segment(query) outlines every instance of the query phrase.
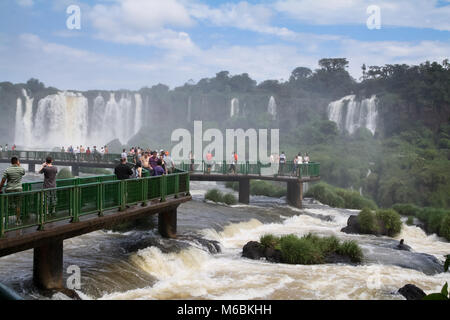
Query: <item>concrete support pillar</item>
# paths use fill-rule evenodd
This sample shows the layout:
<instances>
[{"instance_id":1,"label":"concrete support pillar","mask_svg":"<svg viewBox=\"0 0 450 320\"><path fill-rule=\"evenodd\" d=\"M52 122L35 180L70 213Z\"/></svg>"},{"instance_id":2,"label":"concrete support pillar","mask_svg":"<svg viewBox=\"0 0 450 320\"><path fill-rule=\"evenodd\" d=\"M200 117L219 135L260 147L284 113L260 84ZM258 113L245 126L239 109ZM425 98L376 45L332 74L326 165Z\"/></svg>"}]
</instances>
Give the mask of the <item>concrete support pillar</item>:
<instances>
[{"instance_id":1,"label":"concrete support pillar","mask_svg":"<svg viewBox=\"0 0 450 320\"><path fill-rule=\"evenodd\" d=\"M168 210L163 211L158 214L158 230L162 237L169 238L176 238L177 228L177 207L173 208L171 208Z\"/></svg>"},{"instance_id":2,"label":"concrete support pillar","mask_svg":"<svg viewBox=\"0 0 450 320\"><path fill-rule=\"evenodd\" d=\"M29 165L28 163L28 171L32 173L34 173L36 171L35 164L30 163Z\"/></svg>"},{"instance_id":3,"label":"concrete support pillar","mask_svg":"<svg viewBox=\"0 0 450 320\"><path fill-rule=\"evenodd\" d=\"M297 181L292 181L294 182L288 182L287 185L287 198L288 204L297 208L302 208L303 192L303 185L302 183Z\"/></svg>"},{"instance_id":4,"label":"concrete support pillar","mask_svg":"<svg viewBox=\"0 0 450 320\"><path fill-rule=\"evenodd\" d=\"M54 240L50 243L43 246L34 248L33 267L33 281L36 286L42 289L48 290L59 289L63 289L63 240Z\"/></svg>"},{"instance_id":5,"label":"concrete support pillar","mask_svg":"<svg viewBox=\"0 0 450 320\"><path fill-rule=\"evenodd\" d=\"M250 196L250 179L242 179L240 180L239 181L239 203L248 204L249 204Z\"/></svg>"},{"instance_id":6,"label":"concrete support pillar","mask_svg":"<svg viewBox=\"0 0 450 320\"><path fill-rule=\"evenodd\" d=\"M79 166L72 166L72 175L75 176L79 176Z\"/></svg>"}]
</instances>

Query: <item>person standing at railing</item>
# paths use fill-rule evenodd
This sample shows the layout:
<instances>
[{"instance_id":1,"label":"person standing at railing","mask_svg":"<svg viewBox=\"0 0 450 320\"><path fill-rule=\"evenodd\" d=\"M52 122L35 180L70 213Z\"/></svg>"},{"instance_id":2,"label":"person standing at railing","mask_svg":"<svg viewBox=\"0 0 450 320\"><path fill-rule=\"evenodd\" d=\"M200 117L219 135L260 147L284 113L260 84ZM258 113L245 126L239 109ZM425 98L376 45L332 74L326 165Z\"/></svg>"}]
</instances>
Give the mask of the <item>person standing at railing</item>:
<instances>
[{"instance_id":1,"label":"person standing at railing","mask_svg":"<svg viewBox=\"0 0 450 320\"><path fill-rule=\"evenodd\" d=\"M15 151L16 150L16 146L17 145L13 144L12 149L12 151Z\"/></svg>"},{"instance_id":2,"label":"person standing at railing","mask_svg":"<svg viewBox=\"0 0 450 320\"><path fill-rule=\"evenodd\" d=\"M149 159L149 164L153 171L157 165L158 158L157 151L153 151L152 154L152 155Z\"/></svg>"},{"instance_id":3,"label":"person standing at railing","mask_svg":"<svg viewBox=\"0 0 450 320\"><path fill-rule=\"evenodd\" d=\"M135 165L134 168L134 177L137 178L142 178L142 162L136 158L134 158Z\"/></svg>"},{"instance_id":4,"label":"person standing at railing","mask_svg":"<svg viewBox=\"0 0 450 320\"><path fill-rule=\"evenodd\" d=\"M46 162L42 164L42 166L39 172L40 174L44 174L44 178L43 189L49 189L56 188L56 178L58 170L57 167L53 166L53 160L50 156L46 158ZM46 214L48 215L52 214L56 212L57 194L56 190L45 191L46 209Z\"/></svg>"},{"instance_id":5,"label":"person standing at railing","mask_svg":"<svg viewBox=\"0 0 450 320\"><path fill-rule=\"evenodd\" d=\"M206 159L207 173L209 174L211 173L212 163L212 157L213 159L212 153L208 150L207 154L206 155Z\"/></svg>"},{"instance_id":6,"label":"person standing at railing","mask_svg":"<svg viewBox=\"0 0 450 320\"><path fill-rule=\"evenodd\" d=\"M308 153L306 153L304 158L303 161L303 162L307 164L311 161L310 160Z\"/></svg>"},{"instance_id":7,"label":"person standing at railing","mask_svg":"<svg viewBox=\"0 0 450 320\"><path fill-rule=\"evenodd\" d=\"M11 157L11 166L6 169L3 174L3 177L0 184L0 192L1 194L5 183L7 183L6 189L6 193L11 193L22 192L22 178L25 174L24 168L20 166L20 160L16 157ZM21 224L21 195L17 196L13 196L10 200L11 208L16 210L16 225ZM1 220L0 223L4 223Z\"/></svg>"},{"instance_id":8,"label":"person standing at railing","mask_svg":"<svg viewBox=\"0 0 450 320\"><path fill-rule=\"evenodd\" d=\"M168 151L165 151L165 156L164 154L163 160L165 164L166 174L170 174L174 172L175 168L175 164L173 160L170 156Z\"/></svg>"},{"instance_id":9,"label":"person standing at railing","mask_svg":"<svg viewBox=\"0 0 450 320\"><path fill-rule=\"evenodd\" d=\"M153 175L156 176L160 176L165 174L165 171L162 166L162 161L163 160L159 159L158 158L156 166L154 167L154 171Z\"/></svg>"},{"instance_id":10,"label":"person standing at railing","mask_svg":"<svg viewBox=\"0 0 450 320\"><path fill-rule=\"evenodd\" d=\"M233 174L236 174L236 169L238 157L236 152L233 152L232 154L230 167L229 170L231 172L233 172Z\"/></svg>"},{"instance_id":11,"label":"person standing at railing","mask_svg":"<svg viewBox=\"0 0 450 320\"><path fill-rule=\"evenodd\" d=\"M3 151L7 152L8 150L8 144L5 145L5 150Z\"/></svg>"},{"instance_id":12,"label":"person standing at railing","mask_svg":"<svg viewBox=\"0 0 450 320\"><path fill-rule=\"evenodd\" d=\"M123 158L127 159L127 154L126 149L123 149L121 156L122 160Z\"/></svg>"},{"instance_id":13,"label":"person standing at railing","mask_svg":"<svg viewBox=\"0 0 450 320\"><path fill-rule=\"evenodd\" d=\"M284 170L286 162L286 156L284 152L282 152L279 158L279 175L282 175L284 172Z\"/></svg>"},{"instance_id":14,"label":"person standing at railing","mask_svg":"<svg viewBox=\"0 0 450 320\"><path fill-rule=\"evenodd\" d=\"M298 163L299 158L298 155L296 155L293 161L293 168L292 175L296 176L297 175Z\"/></svg>"},{"instance_id":15,"label":"person standing at railing","mask_svg":"<svg viewBox=\"0 0 450 320\"><path fill-rule=\"evenodd\" d=\"M195 159L192 151L191 150L189 154L190 166L190 171L193 172L194 170Z\"/></svg>"},{"instance_id":16,"label":"person standing at railing","mask_svg":"<svg viewBox=\"0 0 450 320\"><path fill-rule=\"evenodd\" d=\"M127 164L127 159L126 157L121 159L121 163L117 166L115 168L114 173L116 176L118 180L124 180L128 179L133 175L133 171Z\"/></svg>"}]
</instances>

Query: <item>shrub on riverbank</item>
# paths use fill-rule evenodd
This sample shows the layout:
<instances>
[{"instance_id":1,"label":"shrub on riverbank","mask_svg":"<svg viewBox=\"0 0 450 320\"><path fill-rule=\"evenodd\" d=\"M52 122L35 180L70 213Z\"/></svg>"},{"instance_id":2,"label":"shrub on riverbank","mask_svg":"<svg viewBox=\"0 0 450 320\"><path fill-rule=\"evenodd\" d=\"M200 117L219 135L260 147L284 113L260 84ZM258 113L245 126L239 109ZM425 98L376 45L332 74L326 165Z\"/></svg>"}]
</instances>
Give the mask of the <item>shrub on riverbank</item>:
<instances>
[{"instance_id":1,"label":"shrub on riverbank","mask_svg":"<svg viewBox=\"0 0 450 320\"><path fill-rule=\"evenodd\" d=\"M279 237L269 234L261 237L260 242L263 247L280 251L283 262L293 264L305 264L305 265L326 263L328 258L332 255L337 255L349 258L353 262L357 263L362 261L363 257L362 251L355 241L346 241L342 242L333 236L329 237L321 237L311 234L309 234L300 238L294 235L287 235Z\"/></svg>"},{"instance_id":2,"label":"shrub on riverbank","mask_svg":"<svg viewBox=\"0 0 450 320\"><path fill-rule=\"evenodd\" d=\"M280 198L287 195L287 191L286 187L282 187L272 182L267 181L255 180L250 180L250 195L259 195L277 198ZM239 182L226 182L226 187L238 191L239 189Z\"/></svg>"},{"instance_id":3,"label":"shrub on riverbank","mask_svg":"<svg viewBox=\"0 0 450 320\"><path fill-rule=\"evenodd\" d=\"M395 210L391 209L388 209L384 210L377 210L376 213L376 217L379 222L381 226L381 233L392 237L400 233L402 226L401 218L400 216Z\"/></svg>"},{"instance_id":4,"label":"shrub on riverbank","mask_svg":"<svg viewBox=\"0 0 450 320\"><path fill-rule=\"evenodd\" d=\"M352 234L360 233L364 234L385 235L392 237L400 233L402 226L400 215L396 211L391 209L374 211L368 208L364 208L357 216L350 216L346 226L340 231Z\"/></svg>"},{"instance_id":5,"label":"shrub on riverbank","mask_svg":"<svg viewBox=\"0 0 450 320\"><path fill-rule=\"evenodd\" d=\"M421 208L411 204L397 204L392 207L396 212L402 215L413 216L417 218L424 223L424 228L427 233L435 233L440 236L445 238L450 241L450 210L446 209L438 208Z\"/></svg>"},{"instance_id":6,"label":"shrub on riverbank","mask_svg":"<svg viewBox=\"0 0 450 320\"><path fill-rule=\"evenodd\" d=\"M229 193L228 194L224 194L220 191L216 189L211 189L213 190L209 190L205 195L205 200L210 200L217 203L224 203L229 205L233 205L237 203L237 199L236 198L233 194Z\"/></svg>"},{"instance_id":7,"label":"shrub on riverbank","mask_svg":"<svg viewBox=\"0 0 450 320\"><path fill-rule=\"evenodd\" d=\"M70 179L74 178L74 177L71 172L68 168L62 168L58 173L56 178L59 179Z\"/></svg>"},{"instance_id":8,"label":"shrub on riverbank","mask_svg":"<svg viewBox=\"0 0 450 320\"><path fill-rule=\"evenodd\" d=\"M305 197L311 197L323 203L333 207L353 209L361 209L365 208L376 209L377 207L374 201L363 196L362 196L357 192L349 190L334 187L323 182L320 182L312 187L306 192Z\"/></svg>"}]
</instances>

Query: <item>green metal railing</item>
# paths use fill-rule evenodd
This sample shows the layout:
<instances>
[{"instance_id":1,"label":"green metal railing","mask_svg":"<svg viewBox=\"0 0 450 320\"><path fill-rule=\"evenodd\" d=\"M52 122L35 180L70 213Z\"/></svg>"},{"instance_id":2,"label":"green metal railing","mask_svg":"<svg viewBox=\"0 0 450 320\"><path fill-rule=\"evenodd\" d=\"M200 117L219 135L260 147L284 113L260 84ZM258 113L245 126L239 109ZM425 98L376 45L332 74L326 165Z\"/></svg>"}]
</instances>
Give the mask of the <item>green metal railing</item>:
<instances>
[{"instance_id":1,"label":"green metal railing","mask_svg":"<svg viewBox=\"0 0 450 320\"><path fill-rule=\"evenodd\" d=\"M164 201L168 197L176 197L189 194L189 173L177 170L174 174L160 176L146 177L138 179L119 180L113 175L91 177L57 180L57 187L50 189L42 189L42 182L23 183L23 192L0 194L0 237L4 236L5 232L37 226L42 231L47 223L70 219L72 223L78 221L83 216L93 214L103 215L105 211L117 209L123 210L128 206L145 203L155 200Z\"/></svg>"},{"instance_id":2,"label":"green metal railing","mask_svg":"<svg viewBox=\"0 0 450 320\"><path fill-rule=\"evenodd\" d=\"M288 176L303 178L310 177L320 177L320 163L304 163L296 165L291 161L281 165L263 164L259 162L255 163L243 162L239 162L234 166L236 174L249 175L259 175ZM179 163L176 167L182 170L192 172L207 174L233 174L231 162L225 162L227 161L217 162L197 161L192 164L183 162Z\"/></svg>"},{"instance_id":3,"label":"green metal railing","mask_svg":"<svg viewBox=\"0 0 450 320\"><path fill-rule=\"evenodd\" d=\"M84 162L111 163L115 163L120 159L121 155L108 153L109 154L101 154L100 152L94 153L91 150L91 154L81 153L76 154L67 152L59 152L37 151L22 151L16 150L14 151L4 151L0 152L0 159L9 159L13 156L17 156L20 160L25 161L40 161L44 162L47 157L51 156L54 161L63 162L78 162L82 163Z\"/></svg>"}]
</instances>

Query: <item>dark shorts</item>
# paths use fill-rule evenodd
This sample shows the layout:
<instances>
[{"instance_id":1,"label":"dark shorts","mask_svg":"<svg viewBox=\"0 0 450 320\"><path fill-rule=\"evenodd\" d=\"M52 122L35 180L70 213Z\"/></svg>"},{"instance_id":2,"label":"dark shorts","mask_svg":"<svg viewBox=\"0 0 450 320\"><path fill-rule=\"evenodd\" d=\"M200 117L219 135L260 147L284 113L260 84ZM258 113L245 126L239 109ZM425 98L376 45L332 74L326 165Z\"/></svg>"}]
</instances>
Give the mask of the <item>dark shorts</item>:
<instances>
[{"instance_id":1,"label":"dark shorts","mask_svg":"<svg viewBox=\"0 0 450 320\"><path fill-rule=\"evenodd\" d=\"M8 197L8 202L9 208L13 209L20 208L21 206L22 196L20 195L14 195L16 196L12 196ZM11 193L22 192L22 190L6 190L5 192L7 193Z\"/></svg>"}]
</instances>

